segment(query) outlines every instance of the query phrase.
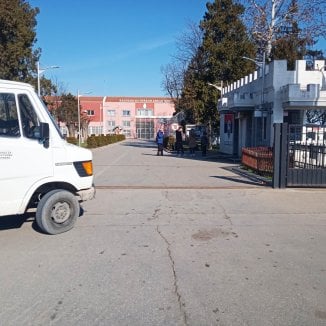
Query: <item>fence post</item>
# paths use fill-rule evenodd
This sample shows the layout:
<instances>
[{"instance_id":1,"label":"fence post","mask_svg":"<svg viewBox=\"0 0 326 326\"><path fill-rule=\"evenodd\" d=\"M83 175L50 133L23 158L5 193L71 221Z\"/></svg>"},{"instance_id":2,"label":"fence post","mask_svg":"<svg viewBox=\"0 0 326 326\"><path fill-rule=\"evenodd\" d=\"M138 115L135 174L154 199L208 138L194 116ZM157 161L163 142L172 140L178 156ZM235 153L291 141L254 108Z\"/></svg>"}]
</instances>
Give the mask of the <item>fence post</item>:
<instances>
[{"instance_id":1,"label":"fence post","mask_svg":"<svg viewBox=\"0 0 326 326\"><path fill-rule=\"evenodd\" d=\"M281 123L274 123L274 134L273 155L273 173L272 184L273 188L279 188L280 186L280 163L281 143Z\"/></svg>"},{"instance_id":2,"label":"fence post","mask_svg":"<svg viewBox=\"0 0 326 326\"><path fill-rule=\"evenodd\" d=\"M288 123L274 123L274 135L273 158L273 163L274 167L272 184L273 188L286 188L287 167L288 157L287 159L288 153Z\"/></svg>"},{"instance_id":3,"label":"fence post","mask_svg":"<svg viewBox=\"0 0 326 326\"><path fill-rule=\"evenodd\" d=\"M286 186L287 171L288 157L288 124L286 123L282 123L281 126L281 141L280 162L280 178L279 187L281 188L285 188Z\"/></svg>"}]
</instances>

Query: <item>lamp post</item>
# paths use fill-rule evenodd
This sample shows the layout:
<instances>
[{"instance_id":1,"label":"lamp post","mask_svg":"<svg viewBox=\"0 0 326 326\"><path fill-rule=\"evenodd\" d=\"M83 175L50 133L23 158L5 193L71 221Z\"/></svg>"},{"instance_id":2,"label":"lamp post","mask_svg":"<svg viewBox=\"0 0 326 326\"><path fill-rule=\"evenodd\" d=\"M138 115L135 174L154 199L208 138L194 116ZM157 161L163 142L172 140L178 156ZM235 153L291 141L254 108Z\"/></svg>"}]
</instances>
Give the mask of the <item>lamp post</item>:
<instances>
[{"instance_id":1,"label":"lamp post","mask_svg":"<svg viewBox=\"0 0 326 326\"><path fill-rule=\"evenodd\" d=\"M212 145L212 133L211 118L209 118L209 126L208 124L209 132L209 149L211 149ZM222 80L220 86L213 84L208 82L207 84L212 87L221 92L221 98L223 95L223 82Z\"/></svg>"},{"instance_id":2,"label":"lamp post","mask_svg":"<svg viewBox=\"0 0 326 326\"><path fill-rule=\"evenodd\" d=\"M221 83L221 86L216 85L208 82L207 85L208 83L208 85L213 87L221 92L221 95L223 95L223 80Z\"/></svg>"},{"instance_id":3,"label":"lamp post","mask_svg":"<svg viewBox=\"0 0 326 326\"><path fill-rule=\"evenodd\" d=\"M102 133L105 134L106 134L104 119L104 109L105 105L104 105L106 100L106 96L104 96L102 100L101 107L101 113L102 113L101 117Z\"/></svg>"},{"instance_id":4,"label":"lamp post","mask_svg":"<svg viewBox=\"0 0 326 326\"><path fill-rule=\"evenodd\" d=\"M265 75L265 57L266 55L264 50L263 54L263 58L262 61L257 61L251 58L243 56L241 57L244 59L254 62L258 68L259 67L262 71L262 79L261 96L261 109L263 108L264 98L264 93Z\"/></svg>"},{"instance_id":5,"label":"lamp post","mask_svg":"<svg viewBox=\"0 0 326 326\"><path fill-rule=\"evenodd\" d=\"M38 60L37 62L37 75L38 91L38 95L39 97L41 92L40 87L40 78L41 74L46 70L51 69L61 68L58 66L47 66L49 67L40 68L40 65Z\"/></svg>"},{"instance_id":6,"label":"lamp post","mask_svg":"<svg viewBox=\"0 0 326 326\"><path fill-rule=\"evenodd\" d=\"M242 58L253 62L254 63L259 67L261 68L263 64L263 62L255 61L257 60L244 56L242 56Z\"/></svg>"},{"instance_id":7,"label":"lamp post","mask_svg":"<svg viewBox=\"0 0 326 326\"><path fill-rule=\"evenodd\" d=\"M77 92L77 101L78 111L77 109L78 115L78 145L81 146L81 125L80 108L80 97L83 95L89 94L92 92L86 92L82 94L81 94L78 89Z\"/></svg>"}]
</instances>

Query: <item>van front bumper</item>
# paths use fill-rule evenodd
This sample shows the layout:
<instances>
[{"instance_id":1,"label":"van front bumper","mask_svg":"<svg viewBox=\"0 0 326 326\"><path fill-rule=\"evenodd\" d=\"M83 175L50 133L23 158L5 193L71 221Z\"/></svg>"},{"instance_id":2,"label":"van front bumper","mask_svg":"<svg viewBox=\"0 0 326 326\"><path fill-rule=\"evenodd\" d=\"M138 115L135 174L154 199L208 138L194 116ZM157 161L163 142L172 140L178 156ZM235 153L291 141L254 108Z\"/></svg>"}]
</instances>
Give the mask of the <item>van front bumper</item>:
<instances>
[{"instance_id":1,"label":"van front bumper","mask_svg":"<svg viewBox=\"0 0 326 326\"><path fill-rule=\"evenodd\" d=\"M96 191L94 186L93 186L90 188L81 190L77 192L77 194L80 198L80 201L85 201L90 200L94 198L95 198Z\"/></svg>"}]
</instances>

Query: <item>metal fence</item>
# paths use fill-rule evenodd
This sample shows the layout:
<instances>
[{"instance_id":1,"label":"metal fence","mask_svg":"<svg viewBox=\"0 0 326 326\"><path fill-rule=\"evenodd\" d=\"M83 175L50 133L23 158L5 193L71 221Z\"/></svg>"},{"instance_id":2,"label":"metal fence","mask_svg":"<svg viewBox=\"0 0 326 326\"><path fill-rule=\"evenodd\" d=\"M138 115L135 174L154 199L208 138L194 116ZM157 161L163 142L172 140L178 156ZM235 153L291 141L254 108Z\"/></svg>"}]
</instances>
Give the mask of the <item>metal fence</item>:
<instances>
[{"instance_id":1,"label":"metal fence","mask_svg":"<svg viewBox=\"0 0 326 326\"><path fill-rule=\"evenodd\" d=\"M308 125L289 125L286 123L276 123L274 126L274 141L273 158L274 162L273 183L273 188L298 187L326 187L326 126Z\"/></svg>"},{"instance_id":2,"label":"metal fence","mask_svg":"<svg viewBox=\"0 0 326 326\"><path fill-rule=\"evenodd\" d=\"M321 169L326 168L326 126L290 125L288 134L289 140L289 168L314 169Z\"/></svg>"}]
</instances>

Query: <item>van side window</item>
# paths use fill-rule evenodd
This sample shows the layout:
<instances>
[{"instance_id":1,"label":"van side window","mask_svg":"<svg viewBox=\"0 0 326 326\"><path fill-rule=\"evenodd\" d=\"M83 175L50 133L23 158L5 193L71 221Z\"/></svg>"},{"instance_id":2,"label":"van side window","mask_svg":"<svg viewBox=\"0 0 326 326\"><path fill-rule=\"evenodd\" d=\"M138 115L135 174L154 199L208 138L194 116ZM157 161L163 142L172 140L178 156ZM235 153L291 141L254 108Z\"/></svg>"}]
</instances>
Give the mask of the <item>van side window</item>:
<instances>
[{"instance_id":1,"label":"van side window","mask_svg":"<svg viewBox=\"0 0 326 326\"><path fill-rule=\"evenodd\" d=\"M38 139L39 137L39 129L40 123L32 104L31 103L27 95L25 94L19 94L18 97L20 115L22 124L23 134L25 137L33 139Z\"/></svg>"},{"instance_id":2,"label":"van side window","mask_svg":"<svg viewBox=\"0 0 326 326\"><path fill-rule=\"evenodd\" d=\"M0 93L0 137L4 136L7 137L20 137L20 132L17 111L17 107L14 94L8 93Z\"/></svg>"}]
</instances>

